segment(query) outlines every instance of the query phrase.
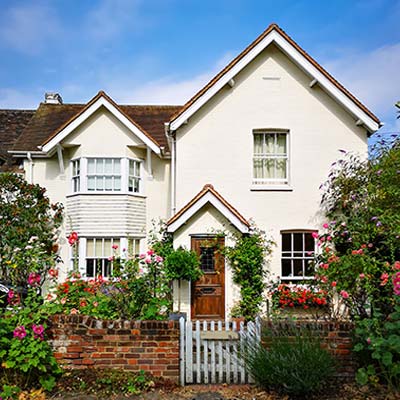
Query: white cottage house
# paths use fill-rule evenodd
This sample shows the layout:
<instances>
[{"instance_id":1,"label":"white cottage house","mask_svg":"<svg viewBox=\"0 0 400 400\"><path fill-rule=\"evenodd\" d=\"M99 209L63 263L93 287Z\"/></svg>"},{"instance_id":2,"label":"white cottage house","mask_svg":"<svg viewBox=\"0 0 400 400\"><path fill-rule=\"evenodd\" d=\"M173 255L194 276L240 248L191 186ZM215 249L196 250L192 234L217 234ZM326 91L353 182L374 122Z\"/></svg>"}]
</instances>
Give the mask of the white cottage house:
<instances>
[{"instance_id":1,"label":"white cottage house","mask_svg":"<svg viewBox=\"0 0 400 400\"><path fill-rule=\"evenodd\" d=\"M304 279L309 275L307 255L315 246L311 233L320 228L319 205L320 198L319 185L327 176L331 163L339 157L338 149L367 153L367 137L380 127L380 120L339 83L279 27L273 24L221 71L183 106L142 106L117 104L102 91L86 104L64 104L58 94L49 94L36 110L0 110L0 162L3 170L21 167L27 180L46 187L50 200L64 203L66 215L60 252L63 261L61 280L72 267L70 250L65 237L71 230L79 234L79 268L84 275L107 274L111 245L116 244L137 253L146 250L146 235L153 219L168 219L168 231L173 234L175 247L182 245L199 252L205 274L201 281L181 287L182 308L193 318L225 318L239 293L232 283L230 269L224 259L215 255L212 248L202 246L205 237L210 238L216 230L244 233L248 232L250 219L277 242L269 269L284 280Z\"/></svg>"}]
</instances>

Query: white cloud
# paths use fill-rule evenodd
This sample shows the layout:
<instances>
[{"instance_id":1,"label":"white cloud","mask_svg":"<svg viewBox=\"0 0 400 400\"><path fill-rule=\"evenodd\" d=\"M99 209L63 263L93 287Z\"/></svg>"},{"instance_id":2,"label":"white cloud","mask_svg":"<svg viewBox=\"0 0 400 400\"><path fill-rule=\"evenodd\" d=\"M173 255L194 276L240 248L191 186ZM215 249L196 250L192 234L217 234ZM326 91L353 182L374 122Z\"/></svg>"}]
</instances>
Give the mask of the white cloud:
<instances>
[{"instance_id":1,"label":"white cloud","mask_svg":"<svg viewBox=\"0 0 400 400\"><path fill-rule=\"evenodd\" d=\"M133 82L129 83L126 76L119 78L110 82L105 86L105 90L119 103L141 104L184 104L218 73L232 58L232 53L228 52L223 55L215 64L211 69L203 73L198 74L190 78L178 79L174 76L167 76L157 80L146 82L140 85Z\"/></svg>"},{"instance_id":2,"label":"white cloud","mask_svg":"<svg viewBox=\"0 0 400 400\"><path fill-rule=\"evenodd\" d=\"M339 59L327 61L324 65L327 70L379 117L394 129L399 127L398 123L394 122L395 114L395 110L394 103L400 99L400 75L399 71L400 61L400 43L389 45L364 53L358 53L351 55L347 55Z\"/></svg>"},{"instance_id":3,"label":"white cloud","mask_svg":"<svg viewBox=\"0 0 400 400\"><path fill-rule=\"evenodd\" d=\"M144 26L145 20L143 16L139 14L139 7L142 2L141 0L101 0L88 15L85 25L88 33L95 39L102 40L112 39L121 34L127 28L132 31L138 30Z\"/></svg>"},{"instance_id":4,"label":"white cloud","mask_svg":"<svg viewBox=\"0 0 400 400\"><path fill-rule=\"evenodd\" d=\"M57 37L61 32L59 21L57 17L52 9L43 5L35 4L27 4L25 5L12 7L5 11L0 20L0 38L3 43L20 52L32 55L40 53L44 49L47 42Z\"/></svg>"},{"instance_id":5,"label":"white cloud","mask_svg":"<svg viewBox=\"0 0 400 400\"><path fill-rule=\"evenodd\" d=\"M15 109L13 108L22 109L37 109L38 105L41 100L41 95L30 92L25 93L21 91L9 88L0 88L0 108L5 109Z\"/></svg>"}]
</instances>

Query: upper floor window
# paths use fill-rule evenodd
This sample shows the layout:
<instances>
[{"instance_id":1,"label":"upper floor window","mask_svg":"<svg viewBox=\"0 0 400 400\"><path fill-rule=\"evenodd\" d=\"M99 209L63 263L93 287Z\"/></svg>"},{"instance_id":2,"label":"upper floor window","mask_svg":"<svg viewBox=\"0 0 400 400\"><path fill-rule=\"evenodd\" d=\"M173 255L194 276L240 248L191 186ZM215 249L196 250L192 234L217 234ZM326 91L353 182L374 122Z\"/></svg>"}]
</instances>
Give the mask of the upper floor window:
<instances>
[{"instance_id":1,"label":"upper floor window","mask_svg":"<svg viewBox=\"0 0 400 400\"><path fill-rule=\"evenodd\" d=\"M97 192L101 193L114 192L122 192L141 193L142 189L142 179L141 175L142 171L141 161L124 158L82 158L71 161L71 168L72 190L74 193L81 192Z\"/></svg>"},{"instance_id":2,"label":"upper floor window","mask_svg":"<svg viewBox=\"0 0 400 400\"><path fill-rule=\"evenodd\" d=\"M121 159L117 158L89 158L87 162L87 191L121 191Z\"/></svg>"},{"instance_id":3,"label":"upper floor window","mask_svg":"<svg viewBox=\"0 0 400 400\"><path fill-rule=\"evenodd\" d=\"M288 184L289 178L289 173L288 142L288 132L275 132L253 131L253 145L253 185L284 185Z\"/></svg>"},{"instance_id":4,"label":"upper floor window","mask_svg":"<svg viewBox=\"0 0 400 400\"><path fill-rule=\"evenodd\" d=\"M315 249L315 240L312 235L312 231L294 231L292 232L282 232L282 239L281 276L282 280L296 280L309 279L314 277L313 264Z\"/></svg>"},{"instance_id":5,"label":"upper floor window","mask_svg":"<svg viewBox=\"0 0 400 400\"><path fill-rule=\"evenodd\" d=\"M140 168L141 166L139 161L133 160L129 160L129 166L128 187L128 191L131 192L138 193L140 190L141 173Z\"/></svg>"},{"instance_id":6,"label":"upper floor window","mask_svg":"<svg viewBox=\"0 0 400 400\"><path fill-rule=\"evenodd\" d=\"M80 190L80 159L78 159L72 161L72 178L73 192L79 192Z\"/></svg>"}]
</instances>

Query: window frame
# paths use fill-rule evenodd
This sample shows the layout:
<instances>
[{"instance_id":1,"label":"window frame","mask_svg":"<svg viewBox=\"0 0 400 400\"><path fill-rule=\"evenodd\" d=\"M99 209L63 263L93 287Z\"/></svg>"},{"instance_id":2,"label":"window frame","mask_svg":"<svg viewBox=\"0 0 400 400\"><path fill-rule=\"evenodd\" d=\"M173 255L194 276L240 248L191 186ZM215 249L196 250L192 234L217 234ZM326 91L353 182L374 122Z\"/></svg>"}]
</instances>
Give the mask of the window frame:
<instances>
[{"instance_id":1,"label":"window frame","mask_svg":"<svg viewBox=\"0 0 400 400\"><path fill-rule=\"evenodd\" d=\"M290 134L290 130L277 128L271 129L253 129L252 134L252 173L251 190L288 190L292 190L291 185L291 157ZM256 159L263 161L266 160L274 160L274 175L276 175L276 165L275 160L282 159L286 161L286 178L255 178L255 169L254 164ZM263 147L265 146L266 140L265 142L266 135L274 135L274 153L267 154L267 153L256 155L255 150L255 139L256 135L263 135ZM278 135L285 135L286 141L286 153L282 155L276 152L277 140Z\"/></svg>"},{"instance_id":2,"label":"window frame","mask_svg":"<svg viewBox=\"0 0 400 400\"><path fill-rule=\"evenodd\" d=\"M84 157L77 157L70 160L70 173L71 191L70 195L85 194L95 195L120 194L124 194L140 196L144 196L144 181L143 177L144 169L144 160L139 158L129 157L97 156L86 156ZM88 171L89 159L105 160L107 159L120 160L120 174L110 173L89 174ZM89 176L119 176L121 184L121 190L114 190L114 184L111 190L105 190L105 183L102 190L89 190L88 186ZM134 178L139 180L138 192L133 191L129 191L129 178L130 176L129 165L131 161L139 163L139 175L134 177ZM80 169L80 175L74 175L74 163L79 161ZM79 191L75 191L74 180L79 180Z\"/></svg>"},{"instance_id":3,"label":"window frame","mask_svg":"<svg viewBox=\"0 0 400 400\"><path fill-rule=\"evenodd\" d=\"M129 243L133 241L133 248L140 251L134 256L139 255L143 248L145 236L130 236L118 237L89 235L87 236L80 236L78 244L78 252L77 256L79 269L82 279L92 279L99 275L87 276L87 259L97 259L107 261L109 256L104 255L104 244L106 240L110 240L111 242L110 246L117 244L119 248L114 251L110 248L110 255L116 255L122 258L122 259L132 255L129 252ZM100 240L102 240L102 257L87 257L88 249L88 241L94 241L94 249L96 245L95 243ZM73 270L74 266L74 252L72 247L70 247L70 269ZM108 279L109 277L102 274L102 277ZM102 273L104 272L103 262L102 264ZM138 244L137 248L134 244ZM112 271L112 266L110 272Z\"/></svg>"},{"instance_id":4,"label":"window frame","mask_svg":"<svg viewBox=\"0 0 400 400\"><path fill-rule=\"evenodd\" d=\"M280 267L280 280L284 282L289 281L295 281L314 280L314 273L312 276L308 275L309 276L305 275L307 266L307 261L314 260L314 256L317 251L317 242L313 237L314 246L313 250L306 249L306 242L305 235L307 234L312 235L313 232L319 232L314 229L298 229L294 230L285 230L280 232L281 238L281 245L280 249L281 251L280 258L281 256ZM294 260L302 260L302 266L303 276L294 276ZM291 260L291 272L292 276L283 276L283 260ZM302 234L302 250L295 250L294 245L294 234ZM290 250L283 250L283 235L290 234L291 242ZM296 256L295 253L302 253L301 256ZM310 255L306 254L311 251L314 252Z\"/></svg>"}]
</instances>

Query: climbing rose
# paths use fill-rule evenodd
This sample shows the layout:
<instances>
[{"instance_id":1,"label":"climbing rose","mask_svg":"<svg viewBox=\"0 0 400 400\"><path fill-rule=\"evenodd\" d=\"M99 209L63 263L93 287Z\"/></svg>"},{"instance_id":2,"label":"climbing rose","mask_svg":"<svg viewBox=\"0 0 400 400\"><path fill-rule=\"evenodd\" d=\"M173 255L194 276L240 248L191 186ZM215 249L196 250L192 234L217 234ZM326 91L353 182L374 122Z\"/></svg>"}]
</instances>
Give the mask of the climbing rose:
<instances>
[{"instance_id":1,"label":"climbing rose","mask_svg":"<svg viewBox=\"0 0 400 400\"><path fill-rule=\"evenodd\" d=\"M349 298L349 295L347 291L343 290L340 292L340 295L345 299Z\"/></svg>"},{"instance_id":2,"label":"climbing rose","mask_svg":"<svg viewBox=\"0 0 400 400\"><path fill-rule=\"evenodd\" d=\"M17 339L22 340L27 334L24 326L20 326L16 327L13 333L13 337L15 338L19 338Z\"/></svg>"},{"instance_id":3,"label":"climbing rose","mask_svg":"<svg viewBox=\"0 0 400 400\"><path fill-rule=\"evenodd\" d=\"M44 333L44 329L43 325L37 325L33 324L32 327L32 329L34 333L34 337L35 339L39 339L43 340L44 339L43 335Z\"/></svg>"},{"instance_id":4,"label":"climbing rose","mask_svg":"<svg viewBox=\"0 0 400 400\"><path fill-rule=\"evenodd\" d=\"M32 272L34 273L30 273L28 277L28 284L31 286L37 286L40 282L41 279L39 274Z\"/></svg>"}]
</instances>

